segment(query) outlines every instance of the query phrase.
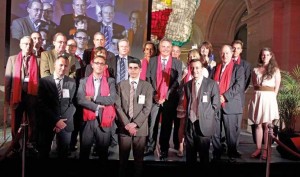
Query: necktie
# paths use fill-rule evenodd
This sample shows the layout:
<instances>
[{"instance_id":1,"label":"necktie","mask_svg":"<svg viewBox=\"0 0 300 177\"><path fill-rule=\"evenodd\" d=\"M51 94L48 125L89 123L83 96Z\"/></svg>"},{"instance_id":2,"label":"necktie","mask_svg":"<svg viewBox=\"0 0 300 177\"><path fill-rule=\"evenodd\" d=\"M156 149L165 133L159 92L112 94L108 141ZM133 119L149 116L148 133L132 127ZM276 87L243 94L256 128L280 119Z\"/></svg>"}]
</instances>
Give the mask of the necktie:
<instances>
[{"instance_id":1,"label":"necktie","mask_svg":"<svg viewBox=\"0 0 300 177\"><path fill-rule=\"evenodd\" d=\"M121 58L120 63L120 81L126 80L125 79L125 71L126 73L125 68L125 58Z\"/></svg>"},{"instance_id":2,"label":"necktie","mask_svg":"<svg viewBox=\"0 0 300 177\"><path fill-rule=\"evenodd\" d=\"M166 59L162 59L162 69L164 70L166 67Z\"/></svg>"},{"instance_id":3,"label":"necktie","mask_svg":"<svg viewBox=\"0 0 300 177\"><path fill-rule=\"evenodd\" d=\"M197 82L196 81L194 87L192 91L193 92L192 95L192 99L191 108L190 115L189 117L192 123L193 123L197 120L198 104L198 96L197 98L199 86Z\"/></svg>"},{"instance_id":4,"label":"necktie","mask_svg":"<svg viewBox=\"0 0 300 177\"><path fill-rule=\"evenodd\" d=\"M104 29L104 35L106 40L105 47L108 51L109 47L111 40L110 30L110 26L105 26Z\"/></svg>"},{"instance_id":5,"label":"necktie","mask_svg":"<svg viewBox=\"0 0 300 177\"><path fill-rule=\"evenodd\" d=\"M131 84L130 93L130 97L129 110L129 114L130 118L133 118L133 110L134 98L134 94L135 90L134 87L135 81L132 81Z\"/></svg>"},{"instance_id":6,"label":"necktie","mask_svg":"<svg viewBox=\"0 0 300 177\"><path fill-rule=\"evenodd\" d=\"M58 97L59 101L61 101L62 95L62 90L60 81L63 80L58 78L56 80L59 82L56 84L58 92Z\"/></svg>"}]
</instances>

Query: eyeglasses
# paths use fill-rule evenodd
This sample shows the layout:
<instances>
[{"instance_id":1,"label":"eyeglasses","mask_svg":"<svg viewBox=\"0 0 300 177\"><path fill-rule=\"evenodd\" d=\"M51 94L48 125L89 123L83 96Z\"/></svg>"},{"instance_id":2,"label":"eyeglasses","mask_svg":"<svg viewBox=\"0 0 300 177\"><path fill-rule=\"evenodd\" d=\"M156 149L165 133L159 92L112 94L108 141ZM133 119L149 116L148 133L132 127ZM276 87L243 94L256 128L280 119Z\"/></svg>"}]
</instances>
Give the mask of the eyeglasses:
<instances>
[{"instance_id":1,"label":"eyeglasses","mask_svg":"<svg viewBox=\"0 0 300 177\"><path fill-rule=\"evenodd\" d=\"M73 44L67 44L67 46L72 47L77 47L77 45Z\"/></svg>"},{"instance_id":2,"label":"eyeglasses","mask_svg":"<svg viewBox=\"0 0 300 177\"><path fill-rule=\"evenodd\" d=\"M77 38L79 40L88 40L88 37L74 37Z\"/></svg>"},{"instance_id":3,"label":"eyeglasses","mask_svg":"<svg viewBox=\"0 0 300 177\"><path fill-rule=\"evenodd\" d=\"M105 63L95 62L93 62L93 64L103 66L105 66Z\"/></svg>"},{"instance_id":4,"label":"eyeglasses","mask_svg":"<svg viewBox=\"0 0 300 177\"><path fill-rule=\"evenodd\" d=\"M41 9L35 8L31 10L34 10L32 11L39 12L43 12L45 10Z\"/></svg>"}]
</instances>

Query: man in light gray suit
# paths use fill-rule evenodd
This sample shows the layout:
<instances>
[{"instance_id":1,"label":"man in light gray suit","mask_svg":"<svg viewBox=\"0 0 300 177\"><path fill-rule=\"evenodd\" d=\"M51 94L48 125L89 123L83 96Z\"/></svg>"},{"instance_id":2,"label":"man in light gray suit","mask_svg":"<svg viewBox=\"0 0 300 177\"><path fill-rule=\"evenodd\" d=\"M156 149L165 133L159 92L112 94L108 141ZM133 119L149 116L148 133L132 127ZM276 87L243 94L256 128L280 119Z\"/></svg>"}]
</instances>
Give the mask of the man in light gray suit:
<instances>
[{"instance_id":1,"label":"man in light gray suit","mask_svg":"<svg viewBox=\"0 0 300 177\"><path fill-rule=\"evenodd\" d=\"M20 40L23 36L30 36L32 32L37 31L39 30L39 26L40 26L42 22L41 19L43 10L43 6L41 2L36 0L32 0L34 1L29 1L27 8L28 16L19 18L12 21L11 28L11 37L14 39Z\"/></svg>"},{"instance_id":2,"label":"man in light gray suit","mask_svg":"<svg viewBox=\"0 0 300 177\"><path fill-rule=\"evenodd\" d=\"M80 141L80 159L89 159L91 148L95 140L97 154L99 154L99 159L103 162L108 161L108 150L110 143L110 139L113 128L115 117L115 110L114 106L116 94L115 80L112 78L103 76L103 72L106 66L105 59L103 56L97 56L91 61L91 65L93 69L93 73L86 77L80 80L80 83L77 94L77 98L78 104L83 107L83 124Z\"/></svg>"},{"instance_id":3,"label":"man in light gray suit","mask_svg":"<svg viewBox=\"0 0 300 177\"><path fill-rule=\"evenodd\" d=\"M118 117L119 147L119 156L120 162L119 173L119 177L126 176L126 168L130 152L132 145L133 151L134 160L135 168L135 177L142 176L142 166L144 154L144 150L146 141L146 137L148 134L148 117L150 113L152 106L152 100L153 88L148 82L138 79L141 71L141 64L140 60L135 58L128 61L128 67L129 79L120 82L117 87L117 100L115 105Z\"/></svg>"},{"instance_id":4,"label":"man in light gray suit","mask_svg":"<svg viewBox=\"0 0 300 177\"><path fill-rule=\"evenodd\" d=\"M181 121L180 129L184 129L185 134L186 148L186 161L189 168L189 172L194 169L194 175L196 168L198 171L201 166L197 167L197 153L199 153L200 163L205 165L201 167L207 167L209 160L209 156L210 142L211 138L215 132L217 113L220 108L220 99L219 88L216 82L211 79L203 77L202 72L203 65L200 60L196 59L191 61L190 65L193 79L185 84L183 88L183 93L180 105L183 111L182 118L186 121ZM204 171L206 168L203 168Z\"/></svg>"}]
</instances>

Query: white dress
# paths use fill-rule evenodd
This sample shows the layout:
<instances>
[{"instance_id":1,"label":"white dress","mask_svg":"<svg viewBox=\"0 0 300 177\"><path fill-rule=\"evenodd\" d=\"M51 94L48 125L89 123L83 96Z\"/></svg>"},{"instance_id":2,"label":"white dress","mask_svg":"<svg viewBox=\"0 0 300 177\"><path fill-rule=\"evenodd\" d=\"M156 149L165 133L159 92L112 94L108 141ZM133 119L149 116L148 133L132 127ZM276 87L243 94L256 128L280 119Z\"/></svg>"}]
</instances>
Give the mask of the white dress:
<instances>
[{"instance_id":1,"label":"white dress","mask_svg":"<svg viewBox=\"0 0 300 177\"><path fill-rule=\"evenodd\" d=\"M251 98L248 106L249 114L249 119L255 124L259 124L264 123L271 122L275 119L279 119L278 105L277 102L276 95L274 91L262 91L254 90L254 94L252 98ZM253 79L253 86L262 86L275 87L275 75L277 71L274 73L272 78L267 80L265 78L262 82L262 75L259 71L258 68L253 68L254 74L252 75Z\"/></svg>"}]
</instances>

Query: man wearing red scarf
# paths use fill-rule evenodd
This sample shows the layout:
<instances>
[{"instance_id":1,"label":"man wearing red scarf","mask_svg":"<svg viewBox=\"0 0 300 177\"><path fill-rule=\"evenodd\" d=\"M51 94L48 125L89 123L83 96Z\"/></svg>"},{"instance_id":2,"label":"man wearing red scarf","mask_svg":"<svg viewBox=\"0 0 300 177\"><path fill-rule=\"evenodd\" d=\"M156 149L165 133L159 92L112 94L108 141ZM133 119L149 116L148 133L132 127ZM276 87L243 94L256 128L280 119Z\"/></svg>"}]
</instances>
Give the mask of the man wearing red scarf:
<instances>
[{"instance_id":1,"label":"man wearing red scarf","mask_svg":"<svg viewBox=\"0 0 300 177\"><path fill-rule=\"evenodd\" d=\"M17 55L9 57L6 67L5 76L5 103L7 106L10 105L12 115L11 122L13 143L15 141L12 145L15 152L21 147L16 138L20 127L22 122L25 121L29 123L28 130L28 138L27 147L32 148L36 140L36 114L35 110L37 99L37 95L39 76L38 62L36 57L32 53L33 46L33 42L30 36L24 36L20 41L20 47L22 51ZM23 114L25 115L24 120L23 118Z\"/></svg>"},{"instance_id":2,"label":"man wearing red scarf","mask_svg":"<svg viewBox=\"0 0 300 177\"><path fill-rule=\"evenodd\" d=\"M160 55L156 57L152 57L149 62L146 79L151 84L154 89L153 102L152 110L151 111L149 133L147 142L147 146L145 151L145 155L149 155L153 154L156 146L156 142L158 131L157 127L161 116L161 127L159 139L160 149L161 151L160 158L164 159L168 157L169 141L171 135L172 129L173 118L177 115L176 109L178 102L177 90L181 79L182 73L182 63L176 59L171 57L172 43L169 39L163 38L160 42L159 47Z\"/></svg>"},{"instance_id":3,"label":"man wearing red scarf","mask_svg":"<svg viewBox=\"0 0 300 177\"><path fill-rule=\"evenodd\" d=\"M110 143L110 139L112 132L116 114L114 106L116 95L115 79L109 77L103 76L103 72L106 66L106 59L102 56L97 56L91 61L91 65L93 69L93 73L91 75L80 80L80 83L77 94L77 103L83 107L83 121L84 121L81 134L80 145L80 159L89 159L91 148L94 142L95 142L97 154L99 154L100 160L104 162L108 160L108 150Z\"/></svg>"},{"instance_id":4,"label":"man wearing red scarf","mask_svg":"<svg viewBox=\"0 0 300 177\"><path fill-rule=\"evenodd\" d=\"M226 142L228 147L227 152L230 162L235 161L235 153L238 151L236 146L239 135L240 132L238 130L240 119L242 119L243 108L242 103L241 92L244 91L244 68L236 64L232 60L233 50L230 45L224 45L221 49L220 56L221 54L221 63L218 64L213 71L212 77L215 81L219 83L220 93L221 109L218 116L217 121L216 132L212 139L214 151L213 153L214 157L214 160L219 160L222 152L221 137L221 132L222 122L224 125L225 130Z\"/></svg>"}]
</instances>

